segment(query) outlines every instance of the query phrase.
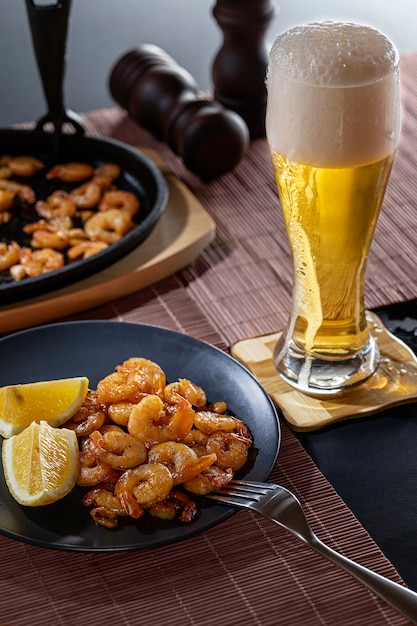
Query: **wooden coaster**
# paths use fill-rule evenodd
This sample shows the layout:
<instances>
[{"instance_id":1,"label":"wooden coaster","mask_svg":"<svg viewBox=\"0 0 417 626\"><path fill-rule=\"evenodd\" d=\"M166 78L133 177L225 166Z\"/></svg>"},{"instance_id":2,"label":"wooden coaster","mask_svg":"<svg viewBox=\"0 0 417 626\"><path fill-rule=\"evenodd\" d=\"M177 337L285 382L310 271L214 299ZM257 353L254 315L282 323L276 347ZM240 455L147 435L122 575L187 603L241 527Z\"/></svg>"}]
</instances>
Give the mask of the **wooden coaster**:
<instances>
[{"instance_id":1,"label":"wooden coaster","mask_svg":"<svg viewBox=\"0 0 417 626\"><path fill-rule=\"evenodd\" d=\"M231 354L251 371L282 412L285 419L290 427L298 431L314 430L337 421L350 418L358 418L376 413L393 406L409 403L417 400L417 357L403 342L392 335L384 326L380 319L373 312L366 312L371 331L378 344L380 355L380 364L375 374L365 382L336 395L330 399L324 399L303 394L284 381L274 368L272 358L274 348L281 332L240 341L232 346Z\"/></svg>"},{"instance_id":2,"label":"wooden coaster","mask_svg":"<svg viewBox=\"0 0 417 626\"><path fill-rule=\"evenodd\" d=\"M169 197L166 209L149 236L134 250L116 262L91 276L60 289L25 300L0 307L0 333L18 330L54 320L104 303L132 293L165 278L191 263L206 246L213 240L215 233L215 222L191 192L171 171L155 150L141 150L157 164L165 177L169 190Z\"/></svg>"}]
</instances>

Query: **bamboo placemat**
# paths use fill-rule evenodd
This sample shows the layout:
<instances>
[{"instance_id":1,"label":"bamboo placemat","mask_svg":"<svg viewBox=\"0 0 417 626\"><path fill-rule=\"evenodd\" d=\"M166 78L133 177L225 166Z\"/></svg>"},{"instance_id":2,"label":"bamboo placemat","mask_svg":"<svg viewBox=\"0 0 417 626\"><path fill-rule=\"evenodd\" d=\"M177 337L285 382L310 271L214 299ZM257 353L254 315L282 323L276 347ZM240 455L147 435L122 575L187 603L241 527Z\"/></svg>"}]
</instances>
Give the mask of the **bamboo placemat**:
<instances>
[{"instance_id":1,"label":"bamboo placemat","mask_svg":"<svg viewBox=\"0 0 417 626\"><path fill-rule=\"evenodd\" d=\"M370 312L366 312L371 332L377 343L380 353L380 364L374 375L362 384L351 388L329 399L310 396L299 392L283 380L274 368L273 361L273 352L280 333L244 340L232 345L232 354L251 371L281 410L287 422L294 430L301 431L314 430L343 419L364 417L394 406L417 401L417 359L415 354L402 342L387 331L378 316Z\"/></svg>"}]
</instances>

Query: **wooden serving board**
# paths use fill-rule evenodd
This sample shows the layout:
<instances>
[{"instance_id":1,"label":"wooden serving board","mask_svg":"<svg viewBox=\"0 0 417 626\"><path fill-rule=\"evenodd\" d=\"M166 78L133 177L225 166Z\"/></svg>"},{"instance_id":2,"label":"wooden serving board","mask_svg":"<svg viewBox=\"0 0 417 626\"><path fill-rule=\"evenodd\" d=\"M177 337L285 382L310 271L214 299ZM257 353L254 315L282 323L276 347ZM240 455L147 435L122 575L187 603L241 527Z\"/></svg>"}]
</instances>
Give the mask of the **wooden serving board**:
<instances>
[{"instance_id":1,"label":"wooden serving board","mask_svg":"<svg viewBox=\"0 0 417 626\"><path fill-rule=\"evenodd\" d=\"M272 359L274 347L281 333L272 334L240 341L233 345L231 351L233 356L245 365L255 376L280 409L289 426L298 431L308 431L317 429L337 421L350 418L358 418L374 414L390 407L417 401L417 359L414 353L400 340L387 331L379 318L373 312L367 312L368 321L373 335L377 342L380 353L380 364L375 374L365 382L327 399L301 393L284 381L274 368Z\"/></svg>"},{"instance_id":2,"label":"wooden serving board","mask_svg":"<svg viewBox=\"0 0 417 626\"><path fill-rule=\"evenodd\" d=\"M132 293L164 278L176 272L192 262L205 247L213 240L215 233L215 223L192 193L171 171L158 154L152 150L141 150L158 165L166 180L169 190L169 197L166 210L148 237L137 248L115 263L91 276L67 286L49 293L0 307L0 333L18 330L54 320L104 303Z\"/></svg>"}]
</instances>

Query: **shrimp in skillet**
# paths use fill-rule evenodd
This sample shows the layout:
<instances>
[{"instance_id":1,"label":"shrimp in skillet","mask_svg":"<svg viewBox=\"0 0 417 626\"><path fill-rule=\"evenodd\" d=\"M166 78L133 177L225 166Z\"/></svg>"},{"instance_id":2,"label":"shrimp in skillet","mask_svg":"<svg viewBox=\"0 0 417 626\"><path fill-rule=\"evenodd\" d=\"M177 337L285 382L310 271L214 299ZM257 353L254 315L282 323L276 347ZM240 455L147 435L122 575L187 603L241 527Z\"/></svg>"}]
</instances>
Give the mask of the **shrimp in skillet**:
<instances>
[{"instance_id":1,"label":"shrimp in skillet","mask_svg":"<svg viewBox=\"0 0 417 626\"><path fill-rule=\"evenodd\" d=\"M70 162L68 163L58 164L54 166L47 172L46 177L48 179L58 179L64 182L80 182L89 178L94 174L94 168L88 163Z\"/></svg>"},{"instance_id":2,"label":"shrimp in skillet","mask_svg":"<svg viewBox=\"0 0 417 626\"><path fill-rule=\"evenodd\" d=\"M59 217L74 217L77 208L75 203L67 192L63 190L56 190L45 200L40 200L36 202L35 207L36 212L42 217L46 219L51 219Z\"/></svg>"},{"instance_id":3,"label":"shrimp in skillet","mask_svg":"<svg viewBox=\"0 0 417 626\"><path fill-rule=\"evenodd\" d=\"M31 156L23 156L10 157L7 163L8 168L10 169L11 173L17 176L26 177L31 177L41 171L45 167L43 162Z\"/></svg>"},{"instance_id":4,"label":"shrimp in skillet","mask_svg":"<svg viewBox=\"0 0 417 626\"><path fill-rule=\"evenodd\" d=\"M109 244L114 243L118 241L131 230L135 227L135 224L127 213L114 208L93 214L84 224L84 229L88 236L93 241L103 241Z\"/></svg>"},{"instance_id":5,"label":"shrimp in skillet","mask_svg":"<svg viewBox=\"0 0 417 626\"><path fill-rule=\"evenodd\" d=\"M35 277L51 271L59 269L64 266L64 257L62 253L50 248L45 248L37 250L33 250L29 248L22 248L19 257L19 263L11 266L9 270L11 275L18 281L26 277Z\"/></svg>"},{"instance_id":6,"label":"shrimp in skillet","mask_svg":"<svg viewBox=\"0 0 417 626\"><path fill-rule=\"evenodd\" d=\"M136 196L132 192L121 190L111 190L106 192L105 192L98 205L99 211L107 211L111 209L118 209L126 213L132 218L138 211L140 206L139 201Z\"/></svg>"},{"instance_id":7,"label":"shrimp in skillet","mask_svg":"<svg viewBox=\"0 0 417 626\"><path fill-rule=\"evenodd\" d=\"M19 261L21 247L19 245L16 241L13 241L9 244L0 241L0 272L8 269Z\"/></svg>"}]
</instances>

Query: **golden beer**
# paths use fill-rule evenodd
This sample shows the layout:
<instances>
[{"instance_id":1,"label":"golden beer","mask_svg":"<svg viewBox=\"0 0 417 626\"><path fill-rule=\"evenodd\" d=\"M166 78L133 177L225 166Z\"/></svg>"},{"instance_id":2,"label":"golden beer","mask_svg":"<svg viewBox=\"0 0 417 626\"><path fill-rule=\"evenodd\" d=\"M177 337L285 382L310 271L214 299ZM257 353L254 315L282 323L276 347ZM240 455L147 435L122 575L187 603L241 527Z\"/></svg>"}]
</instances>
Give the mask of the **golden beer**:
<instances>
[{"instance_id":1,"label":"golden beer","mask_svg":"<svg viewBox=\"0 0 417 626\"><path fill-rule=\"evenodd\" d=\"M268 97L266 124L274 171L293 259L293 287L292 310L287 327L275 349L274 365L284 378L301 390L311 393L334 393L368 378L377 369L378 351L367 324L364 301L365 272L368 255L389 177L400 133L398 55L391 42L375 29L353 24L325 22L298 27L279 37L271 50L267 81Z\"/></svg>"}]
</instances>

